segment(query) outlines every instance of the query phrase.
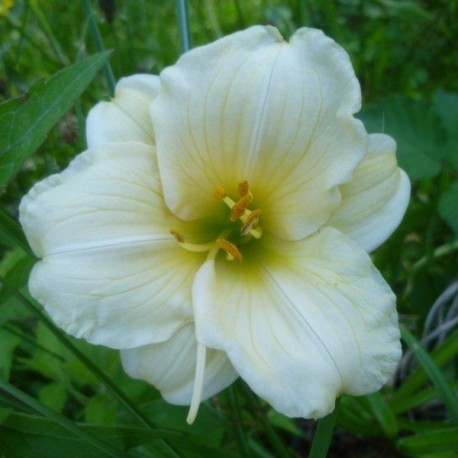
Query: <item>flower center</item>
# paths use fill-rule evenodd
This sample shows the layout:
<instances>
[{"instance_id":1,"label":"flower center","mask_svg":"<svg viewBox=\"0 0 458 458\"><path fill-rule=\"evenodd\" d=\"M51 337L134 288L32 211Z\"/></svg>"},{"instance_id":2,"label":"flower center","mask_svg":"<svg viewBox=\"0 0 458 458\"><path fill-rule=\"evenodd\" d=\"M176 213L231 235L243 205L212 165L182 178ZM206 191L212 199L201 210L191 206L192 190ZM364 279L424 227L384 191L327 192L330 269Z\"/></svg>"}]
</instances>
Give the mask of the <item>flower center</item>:
<instances>
[{"instance_id":1,"label":"flower center","mask_svg":"<svg viewBox=\"0 0 458 458\"><path fill-rule=\"evenodd\" d=\"M235 201L228 196L223 188L219 187L214 191L213 196L221 200L228 206L231 211L225 229L219 233L218 237L214 240L206 243L190 243L187 236L181 231L171 228L170 233L175 236L178 243L184 248L190 251L199 252L204 252L209 251L209 258L215 258L217 253L221 249L226 252L226 259L231 261L235 260L241 263L243 256L239 247L255 239L259 239L262 235L262 228L260 227L259 220L261 213L261 209L256 209L250 210L248 207L252 201L253 197L247 181L241 181L238 185L237 193L239 199Z\"/></svg>"}]
</instances>

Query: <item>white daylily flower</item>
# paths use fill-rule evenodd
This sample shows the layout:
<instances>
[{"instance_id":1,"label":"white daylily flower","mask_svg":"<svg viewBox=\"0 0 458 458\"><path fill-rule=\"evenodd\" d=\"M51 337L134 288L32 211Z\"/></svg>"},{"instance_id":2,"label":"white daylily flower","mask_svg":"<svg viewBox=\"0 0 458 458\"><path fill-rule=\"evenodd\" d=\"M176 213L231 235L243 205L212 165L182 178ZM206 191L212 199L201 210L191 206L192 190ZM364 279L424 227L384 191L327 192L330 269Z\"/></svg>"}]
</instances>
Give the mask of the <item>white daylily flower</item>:
<instances>
[{"instance_id":1,"label":"white daylily flower","mask_svg":"<svg viewBox=\"0 0 458 458\"><path fill-rule=\"evenodd\" d=\"M360 107L360 89L346 52L316 29L300 29L287 44L274 28L258 26L187 53L158 77L138 75L119 81L114 101L97 105L87 119L88 150L75 159L67 170L36 185L21 202L21 221L34 252L43 259L33 269L29 289L63 330L92 342L120 349L124 367L131 376L150 381L172 403L191 405L189 421L194 419L199 403L229 385L239 374L259 396L285 415L317 418L330 413L339 394L361 395L380 389L393 372L401 353L394 295L366 254L382 243L399 224L408 203L410 187L406 174L397 167L394 141L386 135L368 135L361 123L352 116Z\"/></svg>"}]
</instances>

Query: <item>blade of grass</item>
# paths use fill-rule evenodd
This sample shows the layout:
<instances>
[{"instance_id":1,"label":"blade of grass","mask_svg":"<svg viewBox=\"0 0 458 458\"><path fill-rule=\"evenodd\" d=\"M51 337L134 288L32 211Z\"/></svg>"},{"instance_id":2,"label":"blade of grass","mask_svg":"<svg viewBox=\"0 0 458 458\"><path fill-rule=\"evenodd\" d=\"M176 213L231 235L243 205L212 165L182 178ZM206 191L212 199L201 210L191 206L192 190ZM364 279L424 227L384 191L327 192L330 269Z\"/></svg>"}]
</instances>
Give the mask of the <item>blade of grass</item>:
<instances>
[{"instance_id":1,"label":"blade of grass","mask_svg":"<svg viewBox=\"0 0 458 458\"><path fill-rule=\"evenodd\" d=\"M339 400L337 400L336 405L334 411L325 417L319 420L315 433L309 455L309 458L324 458L327 456L327 452L330 445L333 433L335 421L337 416L338 406Z\"/></svg>"},{"instance_id":2,"label":"blade of grass","mask_svg":"<svg viewBox=\"0 0 458 458\"><path fill-rule=\"evenodd\" d=\"M124 457L125 455L123 451L115 449L108 444L83 430L74 423L68 419L50 410L34 399L30 396L7 383L0 380L0 389L7 393L15 399L20 401L30 407L35 411L52 420L59 425L93 445L113 457Z\"/></svg>"},{"instance_id":3,"label":"blade of grass","mask_svg":"<svg viewBox=\"0 0 458 458\"><path fill-rule=\"evenodd\" d=\"M395 415L393 411L383 397L380 392L376 392L366 397L374 415L377 419L383 430L385 434L388 438L393 438L397 437L398 433L398 429L397 420Z\"/></svg>"},{"instance_id":4,"label":"blade of grass","mask_svg":"<svg viewBox=\"0 0 458 458\"><path fill-rule=\"evenodd\" d=\"M105 51L105 47L96 21L94 17L90 0L81 0L83 7L86 12L88 16L89 24L90 29L96 45L96 48L100 51ZM103 71L108 87L110 91L110 96L113 96L115 91L116 81L110 64L107 60L103 66Z\"/></svg>"},{"instance_id":5,"label":"blade of grass","mask_svg":"<svg viewBox=\"0 0 458 458\"><path fill-rule=\"evenodd\" d=\"M7 289L28 309L34 313L53 334L81 361L125 406L142 424L154 430L155 426L144 413L140 411L132 400L98 367L71 342L52 322L40 309L39 306L15 289L6 283L2 277L0 277L0 285ZM170 451L170 456L176 457L180 456L169 443L164 442Z\"/></svg>"},{"instance_id":6,"label":"blade of grass","mask_svg":"<svg viewBox=\"0 0 458 458\"><path fill-rule=\"evenodd\" d=\"M0 235L1 245L5 245L11 248L17 247L22 249L29 255L34 257L33 253L30 248L25 237L23 232L19 224L9 215L2 209L0 207Z\"/></svg>"},{"instance_id":7,"label":"blade of grass","mask_svg":"<svg viewBox=\"0 0 458 458\"><path fill-rule=\"evenodd\" d=\"M413 353L428 375L431 381L437 388L454 424L458 425L458 400L454 392L440 370L430 356L413 335L409 332L405 326L400 325L402 339L403 339Z\"/></svg>"},{"instance_id":8,"label":"blade of grass","mask_svg":"<svg viewBox=\"0 0 458 458\"><path fill-rule=\"evenodd\" d=\"M181 54L190 50L192 46L190 28L188 8L188 4L187 0L176 0L177 14L177 21L180 43Z\"/></svg>"},{"instance_id":9,"label":"blade of grass","mask_svg":"<svg viewBox=\"0 0 458 458\"><path fill-rule=\"evenodd\" d=\"M417 393L422 386L426 383L428 376L423 367L424 366L419 366L407 379L403 380L402 384L390 398L390 403L395 405L399 402L401 402L408 396ZM448 338L442 345L431 352L431 357L438 368L442 367L449 362L455 357L458 350L458 331L448 337Z\"/></svg>"},{"instance_id":10,"label":"blade of grass","mask_svg":"<svg viewBox=\"0 0 458 458\"><path fill-rule=\"evenodd\" d=\"M279 436L266 417L265 413L264 413L259 401L248 386L244 383L239 383L243 390L245 398L247 402L249 410L252 416L260 422L264 432L269 440L275 452L275 456L278 458L290 458L291 455L288 449L284 444Z\"/></svg>"},{"instance_id":11,"label":"blade of grass","mask_svg":"<svg viewBox=\"0 0 458 458\"><path fill-rule=\"evenodd\" d=\"M245 432L241 423L241 414L239 404L238 404L234 388L233 386L230 386L227 391L228 393L229 403L234 419L236 423L235 428L236 432L236 436L241 456L249 456L249 451L247 438Z\"/></svg>"},{"instance_id":12,"label":"blade of grass","mask_svg":"<svg viewBox=\"0 0 458 458\"><path fill-rule=\"evenodd\" d=\"M66 66L70 64L70 60L64 51L56 37L46 17L46 16L40 8L38 2L34 0L29 1L30 7L42 30L44 34L47 38L50 45L61 64Z\"/></svg>"}]
</instances>

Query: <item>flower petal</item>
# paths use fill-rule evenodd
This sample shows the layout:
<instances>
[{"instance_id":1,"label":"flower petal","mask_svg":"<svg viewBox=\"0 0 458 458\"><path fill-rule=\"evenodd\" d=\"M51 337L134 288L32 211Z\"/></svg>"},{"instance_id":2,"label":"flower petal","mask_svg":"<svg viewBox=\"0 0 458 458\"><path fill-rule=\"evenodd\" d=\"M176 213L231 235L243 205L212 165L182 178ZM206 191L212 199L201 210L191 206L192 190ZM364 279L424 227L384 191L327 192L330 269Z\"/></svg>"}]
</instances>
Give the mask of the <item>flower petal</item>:
<instances>
[{"instance_id":1,"label":"flower petal","mask_svg":"<svg viewBox=\"0 0 458 458\"><path fill-rule=\"evenodd\" d=\"M88 147L91 147L110 142L138 141L147 144L153 145L155 141L153 128L149 114L149 105L160 89L159 77L150 75L138 74L129 77L123 78L117 83L114 100L107 102L101 102L91 109L88 115L86 125L86 132Z\"/></svg>"},{"instance_id":2,"label":"flower petal","mask_svg":"<svg viewBox=\"0 0 458 458\"><path fill-rule=\"evenodd\" d=\"M369 252L374 250L390 236L400 223L406 211L410 196L410 182L405 172L397 167L396 156L396 142L390 137L383 134L373 134L369 136L370 141L368 154L356 169L351 182L340 187L342 195L342 203L325 224L336 228L357 242Z\"/></svg>"},{"instance_id":3,"label":"flower petal","mask_svg":"<svg viewBox=\"0 0 458 458\"><path fill-rule=\"evenodd\" d=\"M350 180L352 172L367 150L367 135L362 124L352 116L360 107L360 89L347 54L333 41L315 29L300 29L292 38L289 44L284 42L275 28L257 26L224 38L210 45L193 50L181 57L177 63L161 73L161 92L151 105L151 113L156 132L159 165L163 179L166 202L173 212L185 219L193 219L212 211L212 193L219 185L234 195L239 181L248 180L256 203L263 206L263 224L283 238L296 239L311 233L324 223L341 198L336 186Z\"/></svg>"},{"instance_id":4,"label":"flower petal","mask_svg":"<svg viewBox=\"0 0 458 458\"><path fill-rule=\"evenodd\" d=\"M366 252L335 229L326 228L312 236L297 242L266 240L239 264L222 261L207 261L197 274L193 288L193 302L198 340L207 346L225 351L237 371L253 390L280 412L292 417L320 418L333 410L336 396L342 393L357 395L369 393L379 389L393 373L401 353L394 295L372 263Z\"/></svg>"},{"instance_id":5,"label":"flower petal","mask_svg":"<svg viewBox=\"0 0 458 458\"><path fill-rule=\"evenodd\" d=\"M121 351L121 358L124 369L131 377L144 380L153 385L160 390L165 400L171 403L181 405L190 405L194 386L194 377L196 361L197 343L195 336L194 323L188 323L177 331L170 339L164 342ZM203 396L202 400L208 399L231 384L238 376L224 352L208 349L207 352Z\"/></svg>"},{"instance_id":6,"label":"flower petal","mask_svg":"<svg viewBox=\"0 0 458 458\"><path fill-rule=\"evenodd\" d=\"M33 268L29 286L31 293L46 309L57 324L70 334L84 338L93 343L116 348L128 348L166 340L191 316L192 308L190 298L193 276L205 258L201 254L188 252L180 248L168 230L181 224L170 213L163 202L154 148L140 143L111 143L92 149L77 157L65 171L37 184L21 202L20 219L30 244L36 255L44 259Z\"/></svg>"}]
</instances>

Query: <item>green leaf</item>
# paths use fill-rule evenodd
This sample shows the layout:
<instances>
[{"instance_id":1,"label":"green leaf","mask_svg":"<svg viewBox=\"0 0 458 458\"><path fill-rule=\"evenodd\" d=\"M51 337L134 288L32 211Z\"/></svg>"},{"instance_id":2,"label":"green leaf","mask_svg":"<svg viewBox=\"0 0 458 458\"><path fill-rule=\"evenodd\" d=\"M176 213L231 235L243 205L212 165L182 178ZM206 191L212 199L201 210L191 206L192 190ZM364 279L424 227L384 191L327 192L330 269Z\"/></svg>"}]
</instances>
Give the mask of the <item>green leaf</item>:
<instances>
[{"instance_id":1,"label":"green leaf","mask_svg":"<svg viewBox=\"0 0 458 458\"><path fill-rule=\"evenodd\" d=\"M95 435L82 429L80 426L64 417L50 410L27 394L7 383L0 381L0 389L8 394L15 399L23 403L32 409L48 418L61 427L76 436L92 445L95 448L102 451L109 456L117 457L121 456L120 451L113 447L109 442L105 442ZM9 416L2 425L7 426L12 416Z\"/></svg>"},{"instance_id":2,"label":"green leaf","mask_svg":"<svg viewBox=\"0 0 458 458\"><path fill-rule=\"evenodd\" d=\"M19 224L10 216L2 209L0 207L0 244L12 248L20 247L26 252L33 256L33 254L30 248L23 232ZM0 169L3 159L0 154ZM2 140L0 138L0 146ZM0 128L1 131L1 125Z\"/></svg>"},{"instance_id":3,"label":"green leaf","mask_svg":"<svg viewBox=\"0 0 458 458\"><path fill-rule=\"evenodd\" d=\"M439 200L438 209L440 216L444 219L458 236L458 183L454 183L447 191L442 194ZM458 154L458 148L456 152ZM457 127L458 130L458 124Z\"/></svg>"},{"instance_id":4,"label":"green leaf","mask_svg":"<svg viewBox=\"0 0 458 458\"><path fill-rule=\"evenodd\" d=\"M172 428L186 433L196 437L204 439L207 444L214 446L219 445L228 426L221 417L205 404L201 405L198 415L193 425L188 425L185 420L188 412L188 407L184 407L172 405L166 402L162 399L157 399L142 406L144 410L149 412L149 416L158 427L165 428Z\"/></svg>"},{"instance_id":5,"label":"green leaf","mask_svg":"<svg viewBox=\"0 0 458 458\"><path fill-rule=\"evenodd\" d=\"M111 397L106 393L99 393L88 400L85 406L85 422L89 424L112 425L115 423L117 411L116 406Z\"/></svg>"},{"instance_id":6,"label":"green leaf","mask_svg":"<svg viewBox=\"0 0 458 458\"><path fill-rule=\"evenodd\" d=\"M1 344L0 359L0 379L8 381L9 380L14 351L20 343L20 339L15 335L1 329L0 330L0 340Z\"/></svg>"},{"instance_id":7,"label":"green leaf","mask_svg":"<svg viewBox=\"0 0 458 458\"><path fill-rule=\"evenodd\" d=\"M0 187L8 182L21 167L23 163L44 141L48 132L63 115L68 112L72 104L84 91L109 56L109 52L102 52L89 57L77 63L58 72L49 78L36 83L24 97L7 101L0 105Z\"/></svg>"},{"instance_id":8,"label":"green leaf","mask_svg":"<svg viewBox=\"0 0 458 458\"><path fill-rule=\"evenodd\" d=\"M417 393L420 388L428 381L428 375L422 365L417 370L410 375L406 380L404 380L401 386L391 398L389 403L396 405L397 401L401 401L408 395ZM442 345L433 351L430 355L437 367L442 367L449 362L453 360L458 352L458 332L454 332Z\"/></svg>"},{"instance_id":9,"label":"green leaf","mask_svg":"<svg viewBox=\"0 0 458 458\"><path fill-rule=\"evenodd\" d=\"M338 415L336 422L337 426L351 433L370 437L375 436L381 436L383 433L379 423L375 422L373 413L371 410L365 397L355 397L342 395L340 402L340 405Z\"/></svg>"},{"instance_id":10,"label":"green leaf","mask_svg":"<svg viewBox=\"0 0 458 458\"><path fill-rule=\"evenodd\" d=\"M13 411L13 409L9 408L0 407L0 425L8 418Z\"/></svg>"},{"instance_id":11,"label":"green leaf","mask_svg":"<svg viewBox=\"0 0 458 458\"><path fill-rule=\"evenodd\" d=\"M444 376L431 357L423 348L419 342L415 338L404 326L401 326L401 334L402 338L407 344L421 365L423 366L431 381L437 388L446 407L449 412L451 418L455 424L458 424L458 400L454 392L448 383Z\"/></svg>"},{"instance_id":12,"label":"green leaf","mask_svg":"<svg viewBox=\"0 0 458 458\"><path fill-rule=\"evenodd\" d=\"M54 411L59 413L63 411L64 406L67 399L67 391L66 387L62 384L57 382L58 383L50 383L46 385L40 390L39 395L39 401L44 405Z\"/></svg>"},{"instance_id":13,"label":"green leaf","mask_svg":"<svg viewBox=\"0 0 458 458\"><path fill-rule=\"evenodd\" d=\"M223 458L236 458L232 453L200 443L195 439L182 432L162 429L149 430L144 428L139 428L116 426L105 426L81 424L77 427L86 434L106 443L119 450L129 450L142 445L148 445L155 441L167 439L179 449L185 452L179 456L202 458L207 457L212 458L216 456ZM77 439L71 430L49 419L27 414L13 413L5 421L3 426L8 429L28 434L30 442L34 440L32 436L64 439L73 441Z\"/></svg>"},{"instance_id":14,"label":"green leaf","mask_svg":"<svg viewBox=\"0 0 458 458\"><path fill-rule=\"evenodd\" d=\"M399 96L387 100L378 105L369 108L362 111L359 116L363 121L369 133L383 132L393 137L397 143L397 156L400 167L404 169L412 180L431 178L437 175L441 169L441 164L445 151L445 144L446 134L438 117L434 112L429 104L423 101L414 100Z\"/></svg>"},{"instance_id":15,"label":"green leaf","mask_svg":"<svg viewBox=\"0 0 458 458\"><path fill-rule=\"evenodd\" d=\"M397 443L398 449L404 453L417 457L416 456L434 453L449 453L451 454L446 456L457 456L453 454L458 450L458 427L453 428L447 428L431 431L400 439Z\"/></svg>"},{"instance_id":16,"label":"green leaf","mask_svg":"<svg viewBox=\"0 0 458 458\"><path fill-rule=\"evenodd\" d=\"M395 415L388 404L383 397L379 391L368 396L367 395L367 399L375 417L376 417L384 432L387 437L392 438L396 437L398 433L398 429L397 420Z\"/></svg>"},{"instance_id":17,"label":"green leaf","mask_svg":"<svg viewBox=\"0 0 458 458\"><path fill-rule=\"evenodd\" d=\"M39 436L21 432L5 427L0 427L0 449L5 457L38 458L67 458L71 455L71 458L85 458L92 457L103 458L111 456L93 448L94 447L86 442L73 438L63 438L46 435Z\"/></svg>"},{"instance_id":18,"label":"green leaf","mask_svg":"<svg viewBox=\"0 0 458 458\"><path fill-rule=\"evenodd\" d=\"M419 407L424 404L426 404L439 400L440 396L438 391L436 387L431 387L421 391L413 393L397 399L396 402L391 404L391 408L395 414L399 414ZM456 381L451 383L452 388L456 391L458 391L458 381Z\"/></svg>"},{"instance_id":19,"label":"green leaf","mask_svg":"<svg viewBox=\"0 0 458 458\"><path fill-rule=\"evenodd\" d=\"M335 421L337 416L338 406L338 399L336 402L336 406L333 412L318 421L317 426L309 455L309 458L326 458L328 449L331 441L334 429Z\"/></svg>"},{"instance_id":20,"label":"green leaf","mask_svg":"<svg viewBox=\"0 0 458 458\"><path fill-rule=\"evenodd\" d=\"M436 113L441 119L444 126L447 132L447 142L445 146L445 153L447 161L455 170L458 170L458 94L439 91L434 101L434 109Z\"/></svg>"},{"instance_id":21,"label":"green leaf","mask_svg":"<svg viewBox=\"0 0 458 458\"><path fill-rule=\"evenodd\" d=\"M8 254L0 266L0 274L5 277L5 280L11 285L20 290L27 284L30 274L30 272L35 262L35 259L29 256L25 255L23 251L18 249ZM0 304L4 303L11 297L12 293L5 288L0 287Z\"/></svg>"}]
</instances>

